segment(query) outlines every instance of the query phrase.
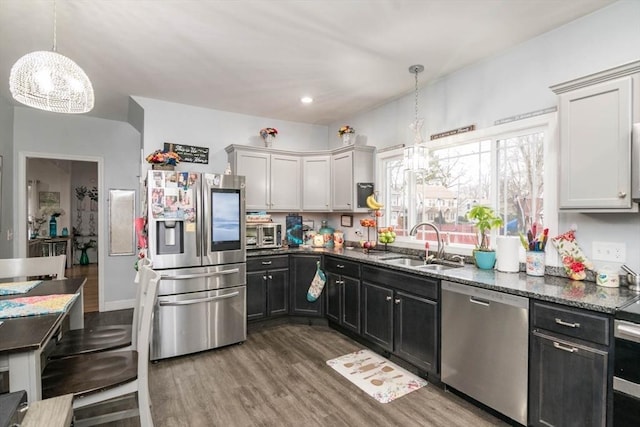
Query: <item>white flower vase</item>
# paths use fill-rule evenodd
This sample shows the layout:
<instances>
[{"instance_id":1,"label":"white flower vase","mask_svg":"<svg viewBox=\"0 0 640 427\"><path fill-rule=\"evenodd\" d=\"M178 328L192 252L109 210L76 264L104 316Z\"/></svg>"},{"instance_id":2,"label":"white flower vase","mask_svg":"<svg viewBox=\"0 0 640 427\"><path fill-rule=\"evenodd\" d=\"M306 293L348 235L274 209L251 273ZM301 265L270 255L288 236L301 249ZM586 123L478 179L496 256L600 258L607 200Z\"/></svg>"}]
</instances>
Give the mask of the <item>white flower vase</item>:
<instances>
[{"instance_id":1,"label":"white flower vase","mask_svg":"<svg viewBox=\"0 0 640 427\"><path fill-rule=\"evenodd\" d=\"M342 135L343 145L346 145L344 146L352 145L354 144L355 136L353 133L345 133Z\"/></svg>"},{"instance_id":2,"label":"white flower vase","mask_svg":"<svg viewBox=\"0 0 640 427\"><path fill-rule=\"evenodd\" d=\"M267 134L264 138L265 147L271 147L273 143L275 140L275 135Z\"/></svg>"}]
</instances>

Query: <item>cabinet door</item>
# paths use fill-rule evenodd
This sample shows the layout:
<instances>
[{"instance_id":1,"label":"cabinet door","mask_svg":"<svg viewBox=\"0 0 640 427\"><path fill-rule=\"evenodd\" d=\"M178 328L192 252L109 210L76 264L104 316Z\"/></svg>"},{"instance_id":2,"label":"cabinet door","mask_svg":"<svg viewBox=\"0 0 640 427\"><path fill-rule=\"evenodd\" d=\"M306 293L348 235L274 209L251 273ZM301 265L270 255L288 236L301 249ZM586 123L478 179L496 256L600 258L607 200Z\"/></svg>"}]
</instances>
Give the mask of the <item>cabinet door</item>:
<instances>
[{"instance_id":1,"label":"cabinet door","mask_svg":"<svg viewBox=\"0 0 640 427\"><path fill-rule=\"evenodd\" d=\"M246 206L246 210L252 210L257 209L262 210L266 210L270 209L270 178L271 174L270 161L270 155L266 153L238 151L236 154L236 174L245 176L246 188L245 187Z\"/></svg>"},{"instance_id":2,"label":"cabinet door","mask_svg":"<svg viewBox=\"0 0 640 427\"><path fill-rule=\"evenodd\" d=\"M565 93L560 96L560 208L577 210L600 209L630 209L632 205L631 198L631 141L632 109L631 105L632 77L628 77L595 85Z\"/></svg>"},{"instance_id":3,"label":"cabinet door","mask_svg":"<svg viewBox=\"0 0 640 427\"><path fill-rule=\"evenodd\" d=\"M331 175L332 199L332 210L351 210L355 207L353 204L354 197L353 196L354 189L353 178L353 152L346 152L332 156Z\"/></svg>"},{"instance_id":4,"label":"cabinet door","mask_svg":"<svg viewBox=\"0 0 640 427\"><path fill-rule=\"evenodd\" d=\"M606 426L607 377L607 352L576 343L569 340L561 340L534 330L532 340L532 352L530 360L531 382L530 393L530 402L531 406L529 415L530 425L539 426L572 426L581 427Z\"/></svg>"},{"instance_id":5,"label":"cabinet door","mask_svg":"<svg viewBox=\"0 0 640 427\"><path fill-rule=\"evenodd\" d=\"M303 189L302 194L302 210L327 211L330 209L331 174L331 167L330 156L303 157L302 172Z\"/></svg>"},{"instance_id":6,"label":"cabinet door","mask_svg":"<svg viewBox=\"0 0 640 427\"><path fill-rule=\"evenodd\" d=\"M393 351L393 291L387 288L374 285L363 281L362 286L362 301L363 319L362 332L365 337L388 351Z\"/></svg>"},{"instance_id":7,"label":"cabinet door","mask_svg":"<svg viewBox=\"0 0 640 427\"><path fill-rule=\"evenodd\" d=\"M268 316L284 315L288 313L289 288L288 283L288 269L279 269L277 270L271 270L267 272L268 282L267 292L268 292L267 304Z\"/></svg>"},{"instance_id":8,"label":"cabinet door","mask_svg":"<svg viewBox=\"0 0 640 427\"><path fill-rule=\"evenodd\" d=\"M342 283L339 275L331 273L327 273L327 282L325 285L325 290L327 301L326 314L327 318L339 324L342 316L341 310L342 304Z\"/></svg>"},{"instance_id":9,"label":"cabinet door","mask_svg":"<svg viewBox=\"0 0 640 427\"><path fill-rule=\"evenodd\" d=\"M342 284L342 313L341 322L344 327L358 334L360 333L360 280L358 279L342 276L341 280Z\"/></svg>"},{"instance_id":10,"label":"cabinet door","mask_svg":"<svg viewBox=\"0 0 640 427\"><path fill-rule=\"evenodd\" d=\"M270 210L300 210L301 206L301 189L300 185L301 179L300 157L271 154L271 163L270 167L271 171L270 180Z\"/></svg>"},{"instance_id":11,"label":"cabinet door","mask_svg":"<svg viewBox=\"0 0 640 427\"><path fill-rule=\"evenodd\" d=\"M394 299L395 309L394 313L395 323L394 340L395 354L419 368L437 374L439 370L439 365L437 355L438 322L437 309L437 302L417 297L401 292L396 292Z\"/></svg>"},{"instance_id":12,"label":"cabinet door","mask_svg":"<svg viewBox=\"0 0 640 427\"><path fill-rule=\"evenodd\" d=\"M267 283L267 272L265 271L247 272L246 296L247 314L247 319L248 321L259 319L266 317L267 309L266 287Z\"/></svg>"},{"instance_id":13,"label":"cabinet door","mask_svg":"<svg viewBox=\"0 0 640 427\"><path fill-rule=\"evenodd\" d=\"M320 317L324 315L324 300L325 289L316 301L310 303L307 299L307 292L316 272L317 262L321 260L320 255L291 255L290 262L290 315L302 315L307 316Z\"/></svg>"}]
</instances>

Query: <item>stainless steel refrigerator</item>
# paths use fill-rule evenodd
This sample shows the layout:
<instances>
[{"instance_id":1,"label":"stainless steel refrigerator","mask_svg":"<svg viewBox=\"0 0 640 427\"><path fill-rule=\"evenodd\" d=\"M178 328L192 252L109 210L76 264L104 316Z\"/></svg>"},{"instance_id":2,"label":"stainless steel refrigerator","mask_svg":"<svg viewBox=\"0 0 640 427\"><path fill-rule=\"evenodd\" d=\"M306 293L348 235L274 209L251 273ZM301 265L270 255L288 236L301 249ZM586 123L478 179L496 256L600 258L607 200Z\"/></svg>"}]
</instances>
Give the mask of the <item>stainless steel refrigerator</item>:
<instances>
[{"instance_id":1,"label":"stainless steel refrigerator","mask_svg":"<svg viewBox=\"0 0 640 427\"><path fill-rule=\"evenodd\" d=\"M244 176L193 173L189 172L152 170L147 176L147 213L148 254L155 270L160 270L162 275L154 316L151 344L151 361L202 351L240 342L246 340L246 259L245 236L245 191Z\"/></svg>"}]
</instances>

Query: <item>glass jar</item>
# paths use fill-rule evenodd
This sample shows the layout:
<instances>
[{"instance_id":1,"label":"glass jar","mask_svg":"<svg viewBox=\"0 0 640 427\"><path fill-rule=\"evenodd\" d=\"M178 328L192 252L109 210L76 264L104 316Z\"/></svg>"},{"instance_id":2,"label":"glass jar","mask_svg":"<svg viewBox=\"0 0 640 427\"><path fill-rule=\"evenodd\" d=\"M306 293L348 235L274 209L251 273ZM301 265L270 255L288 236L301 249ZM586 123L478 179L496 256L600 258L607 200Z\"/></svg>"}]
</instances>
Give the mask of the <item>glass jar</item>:
<instances>
[{"instance_id":1,"label":"glass jar","mask_svg":"<svg viewBox=\"0 0 640 427\"><path fill-rule=\"evenodd\" d=\"M328 226L327 222L328 221L324 220L321 223L321 227L319 230L319 234L323 236L324 247L327 248L333 248L334 246L334 241L333 237L334 229Z\"/></svg>"},{"instance_id":2,"label":"glass jar","mask_svg":"<svg viewBox=\"0 0 640 427\"><path fill-rule=\"evenodd\" d=\"M52 237L52 238L57 236L57 221L55 216L51 216L50 218L49 225L49 236Z\"/></svg>"}]
</instances>

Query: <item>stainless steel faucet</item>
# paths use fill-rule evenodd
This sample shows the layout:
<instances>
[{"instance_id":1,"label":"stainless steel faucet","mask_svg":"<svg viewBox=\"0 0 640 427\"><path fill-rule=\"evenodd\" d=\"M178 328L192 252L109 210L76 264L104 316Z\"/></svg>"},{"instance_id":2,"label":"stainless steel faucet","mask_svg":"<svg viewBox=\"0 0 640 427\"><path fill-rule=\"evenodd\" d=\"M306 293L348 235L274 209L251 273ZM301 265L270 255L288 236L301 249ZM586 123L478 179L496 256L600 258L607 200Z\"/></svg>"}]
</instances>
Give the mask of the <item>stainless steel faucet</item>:
<instances>
[{"instance_id":1,"label":"stainless steel faucet","mask_svg":"<svg viewBox=\"0 0 640 427\"><path fill-rule=\"evenodd\" d=\"M432 228L435 232L438 246L437 245L436 259L440 259L440 260L444 259L445 252L444 247L444 243L441 238L440 234L440 230L438 229L436 225L430 222L423 222L417 224L410 230L409 235L414 237L417 233L417 229L422 226L428 226Z\"/></svg>"}]
</instances>

